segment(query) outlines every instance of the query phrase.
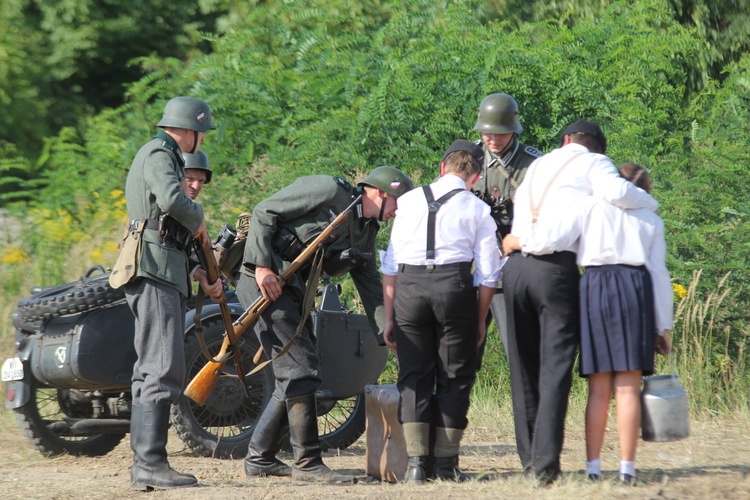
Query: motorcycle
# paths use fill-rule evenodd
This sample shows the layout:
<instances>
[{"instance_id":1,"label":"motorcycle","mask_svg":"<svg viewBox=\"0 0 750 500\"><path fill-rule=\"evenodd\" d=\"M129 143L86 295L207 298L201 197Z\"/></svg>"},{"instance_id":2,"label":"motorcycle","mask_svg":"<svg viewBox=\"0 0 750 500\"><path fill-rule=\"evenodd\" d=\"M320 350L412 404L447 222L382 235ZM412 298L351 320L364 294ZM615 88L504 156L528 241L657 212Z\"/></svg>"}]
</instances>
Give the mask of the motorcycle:
<instances>
[{"instance_id":1,"label":"motorcycle","mask_svg":"<svg viewBox=\"0 0 750 500\"><path fill-rule=\"evenodd\" d=\"M15 328L15 355L5 360L0 377L7 385L6 407L13 410L19 426L34 448L47 457L63 454L101 456L113 450L129 432L131 409L130 381L136 356L133 345L134 319L121 290L112 289L107 282L109 276L101 266L94 266L78 281L51 288L31 288L32 295L19 303L12 317ZM318 424L322 450L344 449L358 440L365 430L364 386L377 381L385 366L388 354L387 348L378 346L365 315L351 313L342 306L339 286L324 280L318 291L318 304L311 313L320 363L321 386L317 394ZM231 357L208 400L202 406L182 395L171 406L172 429L188 447L199 455L218 458L243 458L258 419L273 392L274 380L272 364L246 379L246 391L237 374ZM196 332L196 304L189 304L185 324L186 385L206 363ZM205 344L213 357L219 352L225 333L219 306L208 301L202 305L199 317ZM253 357L261 344L251 330L238 339L244 367L253 367ZM228 304L233 321L244 312L233 291L227 289Z\"/></svg>"}]
</instances>

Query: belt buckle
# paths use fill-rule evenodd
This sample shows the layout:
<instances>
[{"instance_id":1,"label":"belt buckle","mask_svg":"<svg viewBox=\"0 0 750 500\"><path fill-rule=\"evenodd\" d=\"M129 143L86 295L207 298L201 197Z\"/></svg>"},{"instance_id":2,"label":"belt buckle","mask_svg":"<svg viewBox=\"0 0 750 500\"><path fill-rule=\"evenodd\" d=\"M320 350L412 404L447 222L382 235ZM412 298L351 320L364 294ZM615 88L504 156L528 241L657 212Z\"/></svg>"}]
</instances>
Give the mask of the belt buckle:
<instances>
[{"instance_id":1,"label":"belt buckle","mask_svg":"<svg viewBox=\"0 0 750 500\"><path fill-rule=\"evenodd\" d=\"M426 269L429 270L434 270L435 268L435 260L433 259L428 259L427 262Z\"/></svg>"}]
</instances>

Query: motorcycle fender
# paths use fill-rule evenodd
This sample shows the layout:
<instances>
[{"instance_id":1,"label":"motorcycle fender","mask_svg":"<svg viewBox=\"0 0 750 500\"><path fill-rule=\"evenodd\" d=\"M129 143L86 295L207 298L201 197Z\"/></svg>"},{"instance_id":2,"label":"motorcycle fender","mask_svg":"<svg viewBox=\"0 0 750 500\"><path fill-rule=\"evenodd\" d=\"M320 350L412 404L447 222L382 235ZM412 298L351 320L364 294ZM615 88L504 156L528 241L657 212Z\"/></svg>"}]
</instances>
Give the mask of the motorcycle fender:
<instances>
[{"instance_id":1,"label":"motorcycle fender","mask_svg":"<svg viewBox=\"0 0 750 500\"><path fill-rule=\"evenodd\" d=\"M201 322L206 322L215 318L221 318L221 310L219 304L212 303L203 305L200 317ZM195 309L192 309L187 312L185 322L186 335L188 334L192 334L195 328L194 319L195 321ZM235 320L241 316L244 312L244 308L239 303L233 302L229 302L228 305L232 320Z\"/></svg>"}]
</instances>

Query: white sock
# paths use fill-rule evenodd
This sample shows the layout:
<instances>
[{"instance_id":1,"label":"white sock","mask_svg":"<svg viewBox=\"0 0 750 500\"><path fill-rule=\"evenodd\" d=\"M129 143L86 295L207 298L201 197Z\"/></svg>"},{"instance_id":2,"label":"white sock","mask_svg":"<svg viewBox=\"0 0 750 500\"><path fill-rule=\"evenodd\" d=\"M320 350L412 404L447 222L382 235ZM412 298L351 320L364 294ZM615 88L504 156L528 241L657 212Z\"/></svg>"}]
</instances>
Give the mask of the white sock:
<instances>
[{"instance_id":1,"label":"white sock","mask_svg":"<svg viewBox=\"0 0 750 500\"><path fill-rule=\"evenodd\" d=\"M601 475L601 462L600 457L591 461L586 461L586 474L592 474Z\"/></svg>"},{"instance_id":2,"label":"white sock","mask_svg":"<svg viewBox=\"0 0 750 500\"><path fill-rule=\"evenodd\" d=\"M620 461L620 468L619 472L622 474L628 474L634 477L636 476L635 461Z\"/></svg>"}]
</instances>

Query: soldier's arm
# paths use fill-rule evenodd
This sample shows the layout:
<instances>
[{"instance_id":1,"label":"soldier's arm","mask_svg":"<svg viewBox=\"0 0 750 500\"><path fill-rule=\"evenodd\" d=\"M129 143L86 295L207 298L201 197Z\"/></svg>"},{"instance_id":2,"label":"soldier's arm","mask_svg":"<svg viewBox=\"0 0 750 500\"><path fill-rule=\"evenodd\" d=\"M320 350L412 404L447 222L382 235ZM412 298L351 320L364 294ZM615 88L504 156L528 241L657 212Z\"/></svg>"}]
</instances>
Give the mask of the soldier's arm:
<instances>
[{"instance_id":1,"label":"soldier's arm","mask_svg":"<svg viewBox=\"0 0 750 500\"><path fill-rule=\"evenodd\" d=\"M367 316L373 332L379 345L386 345L383 337L383 333L385 325L385 310L383 293L383 289L379 273L374 259L372 259L363 267L356 267L350 271L350 275L360 296Z\"/></svg>"}]
</instances>

